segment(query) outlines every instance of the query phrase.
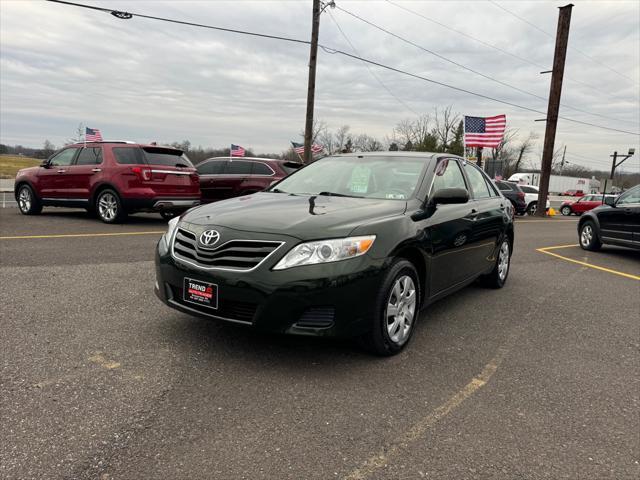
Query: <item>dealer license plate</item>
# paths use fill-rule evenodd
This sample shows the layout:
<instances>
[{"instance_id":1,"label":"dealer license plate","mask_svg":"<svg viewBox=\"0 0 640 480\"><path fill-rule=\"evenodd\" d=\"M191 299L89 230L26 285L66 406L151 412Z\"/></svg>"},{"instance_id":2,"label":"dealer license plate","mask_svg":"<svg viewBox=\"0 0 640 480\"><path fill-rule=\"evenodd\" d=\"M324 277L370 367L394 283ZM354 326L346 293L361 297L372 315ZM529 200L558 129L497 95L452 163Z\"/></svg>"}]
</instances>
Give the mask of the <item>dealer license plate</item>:
<instances>
[{"instance_id":1,"label":"dealer license plate","mask_svg":"<svg viewBox=\"0 0 640 480\"><path fill-rule=\"evenodd\" d=\"M184 280L183 301L214 309L218 309L218 286L215 284L185 277Z\"/></svg>"}]
</instances>

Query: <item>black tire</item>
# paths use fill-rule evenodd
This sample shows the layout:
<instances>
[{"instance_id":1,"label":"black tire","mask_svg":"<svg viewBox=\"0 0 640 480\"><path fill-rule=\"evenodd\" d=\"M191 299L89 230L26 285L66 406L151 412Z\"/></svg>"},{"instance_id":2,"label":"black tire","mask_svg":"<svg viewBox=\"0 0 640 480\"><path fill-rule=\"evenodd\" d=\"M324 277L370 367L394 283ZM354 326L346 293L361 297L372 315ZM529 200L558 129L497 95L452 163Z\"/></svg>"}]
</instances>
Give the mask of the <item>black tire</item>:
<instances>
[{"instance_id":1,"label":"black tire","mask_svg":"<svg viewBox=\"0 0 640 480\"><path fill-rule=\"evenodd\" d=\"M179 214L179 212L168 210L164 211L160 211L159 213L162 218L166 220L170 220Z\"/></svg>"},{"instance_id":2,"label":"black tire","mask_svg":"<svg viewBox=\"0 0 640 480\"><path fill-rule=\"evenodd\" d=\"M565 206L561 208L560 211L563 216L569 216L573 213L571 207L567 206Z\"/></svg>"},{"instance_id":3,"label":"black tire","mask_svg":"<svg viewBox=\"0 0 640 480\"><path fill-rule=\"evenodd\" d=\"M360 339L362 346L372 353L382 356L389 356L397 354L406 347L412 337L420 311L420 286L418 274L413 264L406 259L398 258L391 264L382 282L375 301L375 308L370 331ZM387 307L392 305L393 298L400 311L399 314L394 316L390 325ZM397 335L390 334L389 330L393 330L394 325L397 325ZM413 298L413 312L410 316L411 307L411 298ZM395 286L398 285L400 296L396 294ZM403 280L406 290L402 291ZM411 279L412 286L406 279ZM411 317L407 323L407 317Z\"/></svg>"},{"instance_id":4,"label":"black tire","mask_svg":"<svg viewBox=\"0 0 640 480\"><path fill-rule=\"evenodd\" d=\"M119 195L114 190L106 189L101 191L96 195L94 207L98 217L105 223L110 224L121 223L125 221L127 216L127 213L124 209Z\"/></svg>"},{"instance_id":5,"label":"black tire","mask_svg":"<svg viewBox=\"0 0 640 480\"><path fill-rule=\"evenodd\" d=\"M22 184L17 191L16 199L20 212L25 215L36 215L42 212L42 204L32 188L27 184Z\"/></svg>"},{"instance_id":6,"label":"black tire","mask_svg":"<svg viewBox=\"0 0 640 480\"><path fill-rule=\"evenodd\" d=\"M480 278L481 284L487 287L496 289L501 288L504 286L507 280L510 269L511 254L512 252L511 243L508 237L505 237L502 241L499 247L494 268L489 274L485 275ZM506 271L503 263L504 255L507 254L506 263Z\"/></svg>"},{"instance_id":7,"label":"black tire","mask_svg":"<svg viewBox=\"0 0 640 480\"><path fill-rule=\"evenodd\" d=\"M530 216L536 215L535 214L537 209L537 202L532 202L528 205L526 213Z\"/></svg>"},{"instance_id":8,"label":"black tire","mask_svg":"<svg viewBox=\"0 0 640 480\"><path fill-rule=\"evenodd\" d=\"M590 251L596 251L600 249L603 243L599 239L595 225L591 220L587 220L580 226L579 235L579 243L582 249Z\"/></svg>"}]
</instances>

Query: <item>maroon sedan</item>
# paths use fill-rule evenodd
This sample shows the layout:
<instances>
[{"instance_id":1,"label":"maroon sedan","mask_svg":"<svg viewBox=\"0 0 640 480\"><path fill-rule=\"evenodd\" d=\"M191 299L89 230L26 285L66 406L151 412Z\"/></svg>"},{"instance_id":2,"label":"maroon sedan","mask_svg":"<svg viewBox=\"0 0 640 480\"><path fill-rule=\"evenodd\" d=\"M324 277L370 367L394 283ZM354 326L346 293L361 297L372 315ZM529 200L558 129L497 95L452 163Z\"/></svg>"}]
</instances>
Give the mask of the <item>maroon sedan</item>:
<instances>
[{"instance_id":1,"label":"maroon sedan","mask_svg":"<svg viewBox=\"0 0 640 480\"><path fill-rule=\"evenodd\" d=\"M196 166L200 179L201 203L208 203L258 192L266 188L276 181L280 180L301 167L302 163L263 158L243 157L217 157L205 160Z\"/></svg>"}]
</instances>

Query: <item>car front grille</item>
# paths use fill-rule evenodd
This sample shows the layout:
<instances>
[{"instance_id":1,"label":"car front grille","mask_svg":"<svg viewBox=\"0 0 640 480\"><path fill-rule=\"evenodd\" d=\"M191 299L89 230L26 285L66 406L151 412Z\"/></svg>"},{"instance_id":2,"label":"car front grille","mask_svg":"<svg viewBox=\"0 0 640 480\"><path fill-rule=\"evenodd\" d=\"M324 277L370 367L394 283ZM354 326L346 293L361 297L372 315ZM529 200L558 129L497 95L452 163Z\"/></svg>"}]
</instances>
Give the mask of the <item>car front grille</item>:
<instances>
[{"instance_id":1,"label":"car front grille","mask_svg":"<svg viewBox=\"0 0 640 480\"><path fill-rule=\"evenodd\" d=\"M195 233L179 228L176 233L173 245L173 253L175 257L198 267L208 269L219 269L245 271L255 268L284 243L284 242L240 239L230 240L216 248L210 249L203 249L198 244L197 237Z\"/></svg>"}]
</instances>

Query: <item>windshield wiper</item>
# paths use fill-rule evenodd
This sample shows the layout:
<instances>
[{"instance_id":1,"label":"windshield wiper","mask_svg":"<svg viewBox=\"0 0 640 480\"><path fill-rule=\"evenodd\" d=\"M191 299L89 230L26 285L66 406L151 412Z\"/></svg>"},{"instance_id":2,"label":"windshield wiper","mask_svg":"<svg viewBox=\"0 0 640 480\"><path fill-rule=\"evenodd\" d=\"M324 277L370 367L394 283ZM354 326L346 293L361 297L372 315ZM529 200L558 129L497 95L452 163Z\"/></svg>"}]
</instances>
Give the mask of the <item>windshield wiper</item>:
<instances>
[{"instance_id":1,"label":"windshield wiper","mask_svg":"<svg viewBox=\"0 0 640 480\"><path fill-rule=\"evenodd\" d=\"M322 196L330 196L341 197L360 198L365 198L361 196L350 195L332 192L324 191L317 194L315 195Z\"/></svg>"}]
</instances>

